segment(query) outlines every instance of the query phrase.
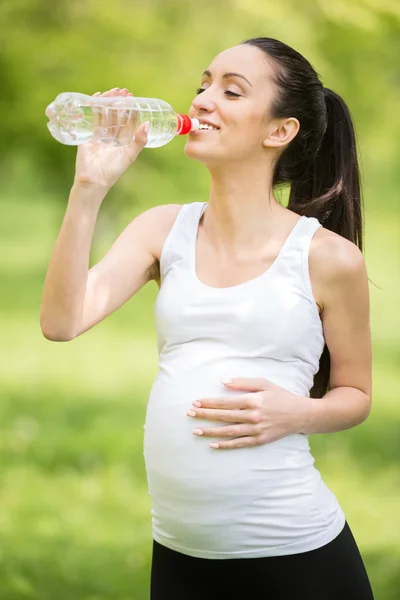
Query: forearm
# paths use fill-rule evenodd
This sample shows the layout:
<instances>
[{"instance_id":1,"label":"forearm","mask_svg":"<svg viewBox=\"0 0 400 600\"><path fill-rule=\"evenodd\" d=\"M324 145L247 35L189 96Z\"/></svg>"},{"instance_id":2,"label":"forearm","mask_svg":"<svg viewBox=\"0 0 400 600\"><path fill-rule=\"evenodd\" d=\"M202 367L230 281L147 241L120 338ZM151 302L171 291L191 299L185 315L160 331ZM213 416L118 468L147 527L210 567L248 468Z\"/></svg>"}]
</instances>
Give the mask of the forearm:
<instances>
[{"instance_id":1,"label":"forearm","mask_svg":"<svg viewBox=\"0 0 400 600\"><path fill-rule=\"evenodd\" d=\"M90 248L100 205L108 190L99 187L74 185L71 190L65 216L49 264L45 282L41 306L40 318L42 331L45 337L59 341L68 340L80 316L88 277Z\"/></svg>"},{"instance_id":2,"label":"forearm","mask_svg":"<svg viewBox=\"0 0 400 600\"><path fill-rule=\"evenodd\" d=\"M321 398L316 399L305 397L301 398L302 402L301 407L301 415L299 421L301 425L299 432L307 435L317 433L327 433L339 431L351 428L363 422L368 416L370 412L370 398L360 390L352 387L338 387L330 391Z\"/></svg>"}]
</instances>

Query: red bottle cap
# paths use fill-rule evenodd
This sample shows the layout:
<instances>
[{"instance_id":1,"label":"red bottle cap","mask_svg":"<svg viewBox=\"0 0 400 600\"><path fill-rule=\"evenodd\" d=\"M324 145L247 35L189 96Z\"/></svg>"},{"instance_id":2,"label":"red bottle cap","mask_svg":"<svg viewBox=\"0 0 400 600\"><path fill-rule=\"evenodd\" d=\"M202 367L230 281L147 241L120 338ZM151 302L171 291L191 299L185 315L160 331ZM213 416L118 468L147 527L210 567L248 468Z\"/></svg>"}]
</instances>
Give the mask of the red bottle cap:
<instances>
[{"instance_id":1,"label":"red bottle cap","mask_svg":"<svg viewBox=\"0 0 400 600\"><path fill-rule=\"evenodd\" d=\"M192 129L192 123L191 119L188 115L182 114L177 114L178 123L177 128L177 135L183 135L189 133Z\"/></svg>"}]
</instances>

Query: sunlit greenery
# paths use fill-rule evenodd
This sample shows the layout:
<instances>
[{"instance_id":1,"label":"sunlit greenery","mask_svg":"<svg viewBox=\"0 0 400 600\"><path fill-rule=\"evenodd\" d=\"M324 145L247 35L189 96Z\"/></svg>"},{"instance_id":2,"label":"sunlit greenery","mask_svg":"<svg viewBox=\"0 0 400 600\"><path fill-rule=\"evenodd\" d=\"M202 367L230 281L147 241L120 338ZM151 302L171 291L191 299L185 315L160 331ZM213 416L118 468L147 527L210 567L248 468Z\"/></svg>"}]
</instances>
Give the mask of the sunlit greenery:
<instances>
[{"instance_id":1,"label":"sunlit greenery","mask_svg":"<svg viewBox=\"0 0 400 600\"><path fill-rule=\"evenodd\" d=\"M151 553L151 515L143 459L143 426L148 394L158 366L153 311L157 288L153 282L111 317L73 342L56 344L43 339L39 325L39 308L47 264L61 223L73 175L76 149L56 143L47 130L44 107L62 91L81 91L88 94L116 86L127 87L136 95L162 98L182 112L188 109L201 75L218 52L245 39L264 35L281 39L308 56L326 85L344 96L351 109L357 129L365 190L365 254L370 280L374 370L373 410L365 423L349 431L309 437L318 469L343 506L367 566L377 600L397 600L400 596L400 415L399 388L400 211L398 202L400 146L399 100L400 4L392 0L289 1L232 0L189 3L173 0L74 0L59 3L48 0L4 0L0 5L1 44L0 63L1 152L0 229L0 459L0 600L148 600ZM101 209L92 251L92 265L105 253L116 236L134 216L149 206L173 202L182 203L207 199L209 178L203 166L184 157L182 137L159 149L144 151L107 197Z\"/></svg>"}]
</instances>

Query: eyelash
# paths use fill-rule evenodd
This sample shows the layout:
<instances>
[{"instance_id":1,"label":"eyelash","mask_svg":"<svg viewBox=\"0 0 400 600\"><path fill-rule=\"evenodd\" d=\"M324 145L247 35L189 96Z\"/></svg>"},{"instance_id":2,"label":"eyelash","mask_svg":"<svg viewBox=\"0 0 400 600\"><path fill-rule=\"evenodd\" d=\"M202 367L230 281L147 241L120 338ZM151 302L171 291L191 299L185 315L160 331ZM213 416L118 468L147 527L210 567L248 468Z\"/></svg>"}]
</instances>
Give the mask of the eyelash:
<instances>
[{"instance_id":1,"label":"eyelash","mask_svg":"<svg viewBox=\"0 0 400 600\"><path fill-rule=\"evenodd\" d=\"M228 90L226 90L225 93L233 97L240 97L240 95L235 93ZM197 95L206 90L202 88L198 88L196 91L196 93Z\"/></svg>"}]
</instances>

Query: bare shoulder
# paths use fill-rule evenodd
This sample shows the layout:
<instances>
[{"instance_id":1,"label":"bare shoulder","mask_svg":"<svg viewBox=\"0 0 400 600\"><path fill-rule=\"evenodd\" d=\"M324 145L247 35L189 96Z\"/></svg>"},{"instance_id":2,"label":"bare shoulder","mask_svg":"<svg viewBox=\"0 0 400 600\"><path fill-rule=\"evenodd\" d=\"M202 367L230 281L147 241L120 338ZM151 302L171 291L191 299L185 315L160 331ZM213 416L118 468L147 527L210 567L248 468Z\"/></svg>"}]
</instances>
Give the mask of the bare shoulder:
<instances>
[{"instance_id":1,"label":"bare shoulder","mask_svg":"<svg viewBox=\"0 0 400 600\"><path fill-rule=\"evenodd\" d=\"M182 207L180 204L166 204L153 207L141 214L147 217L143 224L145 230L143 232L147 239L148 249L151 253L154 259L154 263L151 270L150 278L154 280L160 286L159 262L162 249L174 223Z\"/></svg>"},{"instance_id":2,"label":"bare shoulder","mask_svg":"<svg viewBox=\"0 0 400 600\"><path fill-rule=\"evenodd\" d=\"M320 308L321 313L329 298L334 287L349 285L354 284L357 278L362 279L367 278L365 261L362 253L357 245L336 233L322 227L320 227L316 232L311 241L309 253L309 269L314 295Z\"/></svg>"},{"instance_id":3,"label":"bare shoulder","mask_svg":"<svg viewBox=\"0 0 400 600\"><path fill-rule=\"evenodd\" d=\"M162 249L170 231L182 207L180 204L168 204L155 207L154 206L152 219L153 227L152 234L149 238L152 244L151 251L155 259L159 262Z\"/></svg>"}]
</instances>

